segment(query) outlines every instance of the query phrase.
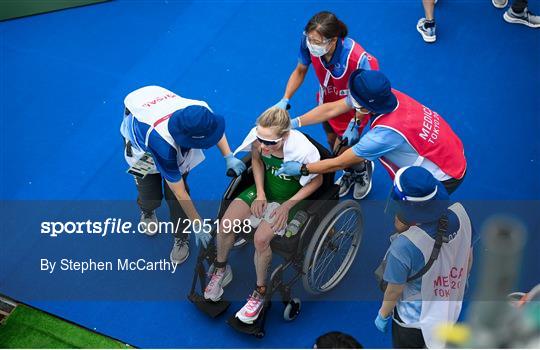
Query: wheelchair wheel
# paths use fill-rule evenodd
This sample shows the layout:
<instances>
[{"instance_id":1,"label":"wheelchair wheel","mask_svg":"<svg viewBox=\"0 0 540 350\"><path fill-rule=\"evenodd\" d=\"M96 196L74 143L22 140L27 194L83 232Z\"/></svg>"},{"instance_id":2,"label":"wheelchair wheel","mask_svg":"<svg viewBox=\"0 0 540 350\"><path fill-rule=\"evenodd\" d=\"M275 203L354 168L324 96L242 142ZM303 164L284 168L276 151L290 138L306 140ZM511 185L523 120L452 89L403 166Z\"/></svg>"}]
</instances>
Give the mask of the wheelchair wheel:
<instances>
[{"instance_id":1,"label":"wheelchair wheel","mask_svg":"<svg viewBox=\"0 0 540 350\"><path fill-rule=\"evenodd\" d=\"M355 258L362 239L363 229L363 217L360 205L355 200L346 200L339 203L333 208L328 213L321 221L314 234L307 248L303 264L303 284L305 289L312 294L320 294L329 291L338 284L348 271Z\"/></svg>"},{"instance_id":2,"label":"wheelchair wheel","mask_svg":"<svg viewBox=\"0 0 540 350\"><path fill-rule=\"evenodd\" d=\"M289 321L296 319L300 312L301 308L301 303L300 299L296 298L293 298L286 304L283 315L284 320Z\"/></svg>"}]
</instances>

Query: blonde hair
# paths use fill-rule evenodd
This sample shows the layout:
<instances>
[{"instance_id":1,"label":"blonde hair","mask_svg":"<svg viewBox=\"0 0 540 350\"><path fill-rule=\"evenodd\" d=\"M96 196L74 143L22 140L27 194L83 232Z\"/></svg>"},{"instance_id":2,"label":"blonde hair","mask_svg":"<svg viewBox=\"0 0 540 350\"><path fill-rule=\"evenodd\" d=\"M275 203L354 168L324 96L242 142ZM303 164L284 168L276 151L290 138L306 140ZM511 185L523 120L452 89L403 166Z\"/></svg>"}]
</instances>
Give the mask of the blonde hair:
<instances>
[{"instance_id":1,"label":"blonde hair","mask_svg":"<svg viewBox=\"0 0 540 350\"><path fill-rule=\"evenodd\" d=\"M267 128L271 128L275 130L279 137L282 137L285 133L291 129L290 117L288 112L284 109L277 107L271 107L265 111L258 117L256 121L256 125Z\"/></svg>"}]
</instances>

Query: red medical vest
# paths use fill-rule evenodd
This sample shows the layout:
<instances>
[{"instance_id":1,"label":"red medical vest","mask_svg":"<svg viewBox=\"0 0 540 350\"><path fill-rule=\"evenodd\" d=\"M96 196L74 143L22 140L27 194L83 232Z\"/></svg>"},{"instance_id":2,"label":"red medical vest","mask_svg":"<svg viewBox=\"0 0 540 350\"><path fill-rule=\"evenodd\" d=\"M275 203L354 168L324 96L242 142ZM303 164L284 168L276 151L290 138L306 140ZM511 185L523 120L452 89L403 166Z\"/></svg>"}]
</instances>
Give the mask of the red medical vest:
<instances>
[{"instance_id":1,"label":"red medical vest","mask_svg":"<svg viewBox=\"0 0 540 350\"><path fill-rule=\"evenodd\" d=\"M435 164L446 174L455 179L460 179L464 176L466 169L466 161L462 142L443 118L436 113L405 94L393 89L392 90L399 102L397 109L390 113L379 116L372 122L371 127L384 127L393 130L401 135L421 157L428 159ZM381 161L393 180L397 167L385 157L380 157Z\"/></svg>"},{"instance_id":2,"label":"red medical vest","mask_svg":"<svg viewBox=\"0 0 540 350\"><path fill-rule=\"evenodd\" d=\"M348 93L348 81L351 73L358 68L358 64L363 56L366 55L372 70L379 70L379 65L377 59L369 54L357 43L353 41L353 45L345 63L346 67L342 75L338 77L334 77L328 69L326 69L322 61L323 57L316 57L311 54L311 61L320 84L320 90L317 95L317 99L319 104L336 101L346 97ZM350 121L355 115L355 109L333 118L328 121L335 132L340 136L342 136ZM361 129L367 124L369 118L364 118ZM344 39L338 39L343 43Z\"/></svg>"}]
</instances>

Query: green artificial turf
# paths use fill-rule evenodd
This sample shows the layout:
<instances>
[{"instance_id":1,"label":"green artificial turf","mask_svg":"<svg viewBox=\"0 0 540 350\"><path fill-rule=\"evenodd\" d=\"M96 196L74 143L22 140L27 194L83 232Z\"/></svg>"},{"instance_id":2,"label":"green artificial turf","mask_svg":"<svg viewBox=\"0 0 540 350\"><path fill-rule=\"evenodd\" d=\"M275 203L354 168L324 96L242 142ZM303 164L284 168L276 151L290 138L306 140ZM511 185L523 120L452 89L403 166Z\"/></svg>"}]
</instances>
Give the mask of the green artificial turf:
<instances>
[{"instance_id":1,"label":"green artificial turf","mask_svg":"<svg viewBox=\"0 0 540 350\"><path fill-rule=\"evenodd\" d=\"M0 21L27 16L50 12L69 8L82 6L107 1L109 0L0 0Z\"/></svg>"},{"instance_id":2,"label":"green artificial turf","mask_svg":"<svg viewBox=\"0 0 540 350\"><path fill-rule=\"evenodd\" d=\"M0 326L0 348L128 348L126 345L112 339L85 329L50 315L29 307L23 305L19 305L8 318Z\"/></svg>"}]
</instances>

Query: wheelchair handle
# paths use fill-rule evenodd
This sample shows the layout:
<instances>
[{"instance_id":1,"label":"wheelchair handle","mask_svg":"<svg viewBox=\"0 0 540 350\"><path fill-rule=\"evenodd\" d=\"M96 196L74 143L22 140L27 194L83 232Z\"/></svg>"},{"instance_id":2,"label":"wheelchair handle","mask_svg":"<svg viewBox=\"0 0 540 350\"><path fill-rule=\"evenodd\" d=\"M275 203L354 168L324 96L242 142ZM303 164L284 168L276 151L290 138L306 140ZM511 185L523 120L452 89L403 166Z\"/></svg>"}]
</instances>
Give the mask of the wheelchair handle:
<instances>
[{"instance_id":1,"label":"wheelchair handle","mask_svg":"<svg viewBox=\"0 0 540 350\"><path fill-rule=\"evenodd\" d=\"M347 145L348 144L348 140L347 138L343 138L338 145L334 150L333 152L335 157L336 156L337 156L343 147Z\"/></svg>"}]
</instances>

